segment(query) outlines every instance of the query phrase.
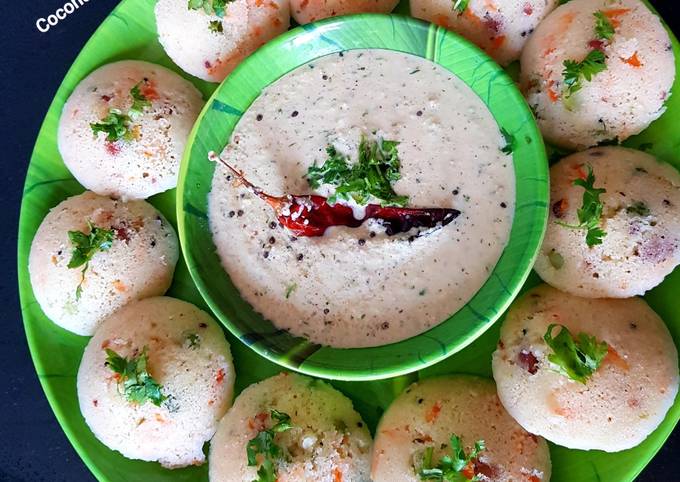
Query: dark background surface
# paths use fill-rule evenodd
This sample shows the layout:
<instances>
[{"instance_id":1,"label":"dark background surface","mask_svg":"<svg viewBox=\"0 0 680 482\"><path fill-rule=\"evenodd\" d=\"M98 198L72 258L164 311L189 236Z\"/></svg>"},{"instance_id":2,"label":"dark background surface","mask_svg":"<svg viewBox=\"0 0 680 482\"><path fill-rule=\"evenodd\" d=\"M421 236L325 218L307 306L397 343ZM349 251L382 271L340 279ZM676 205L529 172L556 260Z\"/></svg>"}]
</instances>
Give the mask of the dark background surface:
<instances>
[{"instance_id":1,"label":"dark background surface","mask_svg":"<svg viewBox=\"0 0 680 482\"><path fill-rule=\"evenodd\" d=\"M0 429L0 481L49 482L94 480L69 443L59 426L39 385L27 347L20 313L16 276L16 237L22 188L33 145L44 115L63 77L87 39L116 4L118 0L92 0L47 33L39 33L34 22L41 17L45 17L64 4L65 0L35 0L31 2L0 0L0 36L3 53L0 65L0 77L2 84L1 132L0 197L0 261L2 272L0 279L0 320L3 324L3 335L0 341ZM680 461L673 455L680 455L680 429L676 429L671 438L638 480L643 482L680 480ZM674 1L652 1L676 32L680 32L680 18L671 18Z\"/></svg>"}]
</instances>

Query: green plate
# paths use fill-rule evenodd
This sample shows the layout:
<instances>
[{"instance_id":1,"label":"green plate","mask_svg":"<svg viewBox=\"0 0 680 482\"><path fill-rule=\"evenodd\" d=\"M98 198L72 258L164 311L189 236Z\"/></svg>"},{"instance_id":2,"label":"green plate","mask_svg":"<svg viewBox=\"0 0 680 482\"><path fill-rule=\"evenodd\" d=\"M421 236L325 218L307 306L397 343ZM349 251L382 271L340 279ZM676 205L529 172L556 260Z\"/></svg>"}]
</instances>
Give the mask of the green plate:
<instances>
[{"instance_id":1,"label":"green plate","mask_svg":"<svg viewBox=\"0 0 680 482\"><path fill-rule=\"evenodd\" d=\"M129 460L103 446L91 433L80 414L77 401L75 377L87 338L70 334L49 321L36 303L28 278L27 263L30 244L40 222L50 209L69 196L83 191L64 166L57 149L56 136L58 119L65 100L79 81L95 68L109 62L128 58L157 62L181 73L166 57L156 39L153 11L155 0L125 0L115 9L89 41L66 76L48 112L38 137L27 175L21 212L18 247L18 268L22 310L27 338L38 376L57 419L79 454L99 480L115 482L158 482L207 481L206 466L171 471L163 469L157 464ZM680 417L680 405L677 401L662 424L641 446L615 454L577 451L551 446L554 482L632 481L663 444ZM417 374L372 382L332 382L335 386L352 398L357 409L373 430L381 413L396 395L412 380L433 374L457 372L491 376L490 355L498 338L499 325L496 324L464 350ZM680 168L680 137L676 126L680 123L680 96L677 81L666 114L641 135L626 143L631 146L640 146ZM254 382L278 372L280 368L256 354L228 332L238 374L236 392ZM676 270L664 283L647 295L646 299L667 323L677 344L680 339L680 311L676 295L680 290L680 270ZM180 262L169 294L207 308L191 279L186 265ZM175 192L168 192L150 200L171 222L175 220ZM208 97L216 87L185 75ZM680 47L673 37L675 58L680 60ZM532 274L524 287L535 285L539 279ZM398 9L405 13L408 9L403 3Z\"/></svg>"},{"instance_id":2,"label":"green plate","mask_svg":"<svg viewBox=\"0 0 680 482\"><path fill-rule=\"evenodd\" d=\"M548 171L543 143L529 108L510 77L494 62L474 45L443 28L408 17L366 14L329 19L294 29L272 41L242 63L217 90L205 106L190 135L181 170L177 196L177 217L184 256L196 285L213 311L234 335L261 355L287 368L311 375L341 380L375 380L412 372L427 367L462 349L492 326L514 298L531 270L543 235L548 213ZM513 155L516 184L515 214L509 241L489 278L469 302L451 317L424 333L397 343L372 348L340 349L317 345L278 329L243 300L222 267L214 245L206 214L215 165L207 160L209 151L222 151L241 115L259 95L262 89L293 69L324 56L347 50L367 48L390 49L429 59L454 73L472 89L490 110L499 126L514 137Z\"/></svg>"}]
</instances>

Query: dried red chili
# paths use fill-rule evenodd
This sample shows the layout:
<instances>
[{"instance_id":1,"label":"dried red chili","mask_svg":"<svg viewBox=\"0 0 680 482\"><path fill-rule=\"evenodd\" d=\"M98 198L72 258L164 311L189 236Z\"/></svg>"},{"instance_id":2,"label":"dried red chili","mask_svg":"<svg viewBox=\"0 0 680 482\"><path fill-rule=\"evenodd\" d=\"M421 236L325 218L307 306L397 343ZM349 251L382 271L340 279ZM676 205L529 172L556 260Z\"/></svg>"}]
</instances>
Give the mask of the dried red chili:
<instances>
[{"instance_id":1,"label":"dried red chili","mask_svg":"<svg viewBox=\"0 0 680 482\"><path fill-rule=\"evenodd\" d=\"M351 207L339 203L329 204L326 197L315 195L289 195L277 197L266 193L251 183L237 170L213 153L209 159L220 162L230 170L240 183L269 204L274 210L279 222L296 236L305 236L309 237L322 236L328 227L337 226L358 227L368 219L378 219L382 221L388 235L406 232L413 228L430 228L447 225L460 215L460 210L445 208L407 208L366 204L364 217L357 220Z\"/></svg>"}]
</instances>

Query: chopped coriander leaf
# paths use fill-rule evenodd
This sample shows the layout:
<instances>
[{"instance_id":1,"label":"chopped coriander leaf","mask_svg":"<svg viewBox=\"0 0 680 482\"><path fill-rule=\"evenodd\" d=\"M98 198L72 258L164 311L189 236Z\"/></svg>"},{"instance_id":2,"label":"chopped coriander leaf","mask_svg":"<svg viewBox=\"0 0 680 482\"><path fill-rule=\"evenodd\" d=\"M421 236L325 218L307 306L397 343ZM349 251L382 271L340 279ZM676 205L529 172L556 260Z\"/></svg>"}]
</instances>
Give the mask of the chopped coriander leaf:
<instances>
[{"instance_id":1,"label":"chopped coriander leaf","mask_svg":"<svg viewBox=\"0 0 680 482\"><path fill-rule=\"evenodd\" d=\"M286 299L288 299L291 295L297 288L297 283L292 283L286 287L285 296Z\"/></svg>"},{"instance_id":2,"label":"chopped coriander leaf","mask_svg":"<svg viewBox=\"0 0 680 482\"><path fill-rule=\"evenodd\" d=\"M186 337L186 341L189 348L195 349L199 347L200 345L200 336L195 333L189 333Z\"/></svg>"},{"instance_id":3,"label":"chopped coriander leaf","mask_svg":"<svg viewBox=\"0 0 680 482\"><path fill-rule=\"evenodd\" d=\"M579 224L575 225L564 223L556 220L556 223L566 228L586 230L586 242L589 247L602 244L602 238L606 236L606 232L600 228L600 220L604 205L600 199L600 195L606 193L606 189L594 187L595 179L592 166L588 165L588 173L586 179L577 178L573 181L573 185L583 187L584 191L582 203L582 207L577 210L577 215Z\"/></svg>"},{"instance_id":4,"label":"chopped coriander leaf","mask_svg":"<svg viewBox=\"0 0 680 482\"><path fill-rule=\"evenodd\" d=\"M223 26L221 21L215 20L209 22L209 29L211 32L218 33L222 33L223 31Z\"/></svg>"},{"instance_id":5,"label":"chopped coriander leaf","mask_svg":"<svg viewBox=\"0 0 680 482\"><path fill-rule=\"evenodd\" d=\"M559 0L558 4L561 5L568 3L568 2L572 0Z\"/></svg>"},{"instance_id":6,"label":"chopped coriander leaf","mask_svg":"<svg viewBox=\"0 0 680 482\"><path fill-rule=\"evenodd\" d=\"M506 154L511 154L514 150L515 140L515 136L511 134L505 129L501 127L501 132L505 140L505 146L500 151Z\"/></svg>"},{"instance_id":7,"label":"chopped coriander leaf","mask_svg":"<svg viewBox=\"0 0 680 482\"><path fill-rule=\"evenodd\" d=\"M114 236L113 230L100 228L88 221L87 225L90 232L86 234L80 231L69 231L68 236L73 248L70 260L67 267L71 269L77 268L83 266L81 274L81 279L76 290L76 300L80 299L82 292L82 285L85 279L85 275L89 267L89 263L97 252L104 252L110 249L112 245Z\"/></svg>"},{"instance_id":8,"label":"chopped coriander leaf","mask_svg":"<svg viewBox=\"0 0 680 482\"><path fill-rule=\"evenodd\" d=\"M105 363L111 370L120 375L119 382L123 387L123 393L128 401L141 404L145 403L147 400L158 406L169 397L162 394L162 386L148 373L147 368L148 361L147 348L146 345L140 354L136 357L128 359L120 356L114 351L110 349L106 349L107 359Z\"/></svg>"},{"instance_id":9,"label":"chopped coriander leaf","mask_svg":"<svg viewBox=\"0 0 680 482\"><path fill-rule=\"evenodd\" d=\"M543 338L554 353L548 356L549 361L558 366L558 372L580 383L585 384L589 377L598 369L608 352L608 343L599 341L594 337L581 332L574 338L568 329L562 325L550 324ZM561 327L560 331L553 339L552 332L557 325Z\"/></svg>"},{"instance_id":10,"label":"chopped coriander leaf","mask_svg":"<svg viewBox=\"0 0 680 482\"><path fill-rule=\"evenodd\" d=\"M562 255L558 252L556 250L552 249L548 254L548 259L550 263L553 267L554 268L558 270L562 268L564 264L564 259Z\"/></svg>"},{"instance_id":11,"label":"chopped coriander leaf","mask_svg":"<svg viewBox=\"0 0 680 482\"><path fill-rule=\"evenodd\" d=\"M462 14L468 6L469 2L469 0L452 0L452 8L460 14Z\"/></svg>"},{"instance_id":12,"label":"chopped coriander leaf","mask_svg":"<svg viewBox=\"0 0 680 482\"><path fill-rule=\"evenodd\" d=\"M566 87L564 97L568 98L582 88L582 80L591 81L593 76L605 70L606 70L606 58L604 53L599 50L592 50L581 63L571 60L565 60L563 64L564 65L563 76Z\"/></svg>"},{"instance_id":13,"label":"chopped coriander leaf","mask_svg":"<svg viewBox=\"0 0 680 482\"><path fill-rule=\"evenodd\" d=\"M415 469L421 480L429 480L455 482L462 482L468 480L461 472L476 460L480 452L485 451L485 445L483 440L478 440L469 454L465 453L460 437L452 433L450 440L450 444L451 454L442 456L437 465L433 465L433 448L429 447L424 451L420 467Z\"/></svg>"},{"instance_id":14,"label":"chopped coriander leaf","mask_svg":"<svg viewBox=\"0 0 680 482\"><path fill-rule=\"evenodd\" d=\"M133 117L141 114L145 107L151 107L151 102L145 95L141 93L139 87L142 83L141 81L130 90L130 94L133 100L133 103L129 110L128 115Z\"/></svg>"},{"instance_id":15,"label":"chopped coriander leaf","mask_svg":"<svg viewBox=\"0 0 680 482\"><path fill-rule=\"evenodd\" d=\"M142 94L139 87L143 83L141 81L131 88L130 95L133 99L133 103L127 114L123 114L119 109L110 108L108 115L98 123L91 123L90 126L95 136L100 132L107 133L107 141L111 142L115 142L121 139L129 141L133 139L133 135L130 126L134 118L142 114L145 107L151 106L151 102L146 96Z\"/></svg>"},{"instance_id":16,"label":"chopped coriander leaf","mask_svg":"<svg viewBox=\"0 0 680 482\"><path fill-rule=\"evenodd\" d=\"M116 109L110 109L108 115L98 123L91 123L90 126L95 136L100 132L107 134L107 141L112 142L118 141L119 139L131 140L131 133L128 128L131 120L129 116Z\"/></svg>"},{"instance_id":17,"label":"chopped coriander leaf","mask_svg":"<svg viewBox=\"0 0 680 482\"><path fill-rule=\"evenodd\" d=\"M246 451L248 466L258 466L258 455L262 461L257 473L258 477L254 482L276 482L277 476L275 462L283 456L281 448L275 443L274 438L276 433L284 432L293 428L290 417L288 414L273 409L269 411L272 419L277 421L270 429L262 430L252 439L247 444Z\"/></svg>"},{"instance_id":18,"label":"chopped coriander leaf","mask_svg":"<svg viewBox=\"0 0 680 482\"><path fill-rule=\"evenodd\" d=\"M639 216L644 217L650 215L650 210L645 203L640 201L636 201L631 205L626 208L626 212L629 214L635 214Z\"/></svg>"},{"instance_id":19,"label":"chopped coriander leaf","mask_svg":"<svg viewBox=\"0 0 680 482\"><path fill-rule=\"evenodd\" d=\"M216 15L219 17L223 17L226 9L226 5L235 0L188 0L188 9L192 10L196 10L203 9L206 14L212 15Z\"/></svg>"},{"instance_id":20,"label":"chopped coriander leaf","mask_svg":"<svg viewBox=\"0 0 680 482\"><path fill-rule=\"evenodd\" d=\"M379 139L374 141L362 138L359 147L358 161L350 165L348 157L338 153L334 146L329 145L326 150L328 157L322 166L314 165L308 168L307 179L312 188L317 188L323 184L328 184L336 187L334 194L327 199L332 205L339 199L348 200L352 199L360 205L367 204L372 196L379 199L383 205L405 206L409 197L397 195L392 188L392 183L400 179L400 162L397 149L398 142Z\"/></svg>"},{"instance_id":21,"label":"chopped coriander leaf","mask_svg":"<svg viewBox=\"0 0 680 482\"><path fill-rule=\"evenodd\" d=\"M598 39L605 40L610 40L614 37L615 30L613 25L607 16L601 11L598 11L593 14L596 20L595 28L595 32Z\"/></svg>"}]
</instances>

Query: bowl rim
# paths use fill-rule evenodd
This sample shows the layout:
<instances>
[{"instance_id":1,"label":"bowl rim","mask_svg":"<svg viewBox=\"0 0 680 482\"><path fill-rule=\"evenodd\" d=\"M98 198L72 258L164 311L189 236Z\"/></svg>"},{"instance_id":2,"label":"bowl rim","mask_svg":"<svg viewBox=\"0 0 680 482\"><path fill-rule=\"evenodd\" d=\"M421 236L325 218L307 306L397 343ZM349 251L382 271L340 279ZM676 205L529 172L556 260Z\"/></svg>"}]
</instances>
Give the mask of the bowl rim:
<instances>
[{"instance_id":1,"label":"bowl rim","mask_svg":"<svg viewBox=\"0 0 680 482\"><path fill-rule=\"evenodd\" d=\"M242 62L213 93L200 113L188 138L181 165L176 195L178 233L183 255L191 276L203 298L219 320L233 335L260 355L285 368L308 375L329 379L352 381L376 380L407 374L430 366L465 348L495 323L515 298L531 271L543 238L548 217L549 191L548 163L542 137L526 102L513 81L502 68L476 46L460 36L441 27L410 17L392 14L359 14L326 19L292 29L266 44ZM190 202L195 190L206 192L204 203L211 187L202 186L200 179L207 179L206 184L211 184L214 167L207 166L207 150L221 151L242 115L266 86L298 67L321 57L353 49L387 49L414 55L436 63L450 71L476 92L501 128L511 134L516 186L514 218L508 243L487 280L463 308L424 332L401 341L382 346L358 348L335 348L317 345L276 328L267 320L258 315L269 327L265 334L247 325L239 319L239 310L255 310L241 299L225 309L211 285L216 281L204 278L203 268L209 264L200 261L194 250L194 230L208 235L213 250L202 254L215 257L229 285L230 280L217 255L205 212ZM221 128L226 127L226 135L210 150L198 138L217 117ZM488 291L496 301L479 307L477 296ZM461 320L472 324L461 333L450 336L448 329L460 329L454 323ZM353 363L363 359L361 367L337 366L344 359ZM270 336L278 338L287 348L272 347ZM248 99L234 97L239 88L248 90ZM258 72L258 65L266 69L274 65L276 74ZM431 347L424 353L414 348L425 341ZM461 62L466 62L466 72L452 70ZM519 254L511 260L507 259L510 248ZM354 31L354 36L342 36L345 30ZM201 159L203 166L195 169L196 159ZM391 36L381 36L381 32L391 32ZM288 66L282 70L278 60ZM499 97L505 101L500 106Z\"/></svg>"}]
</instances>

